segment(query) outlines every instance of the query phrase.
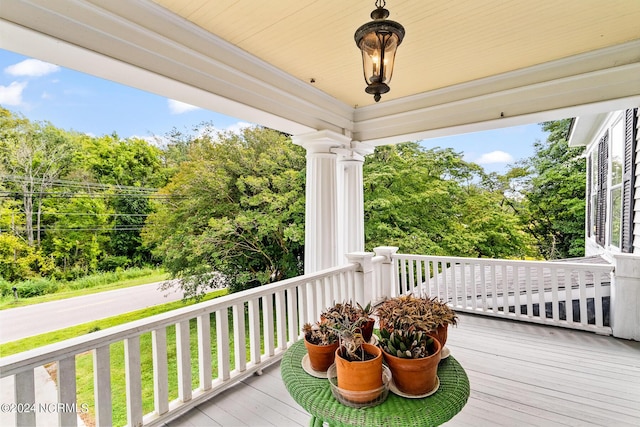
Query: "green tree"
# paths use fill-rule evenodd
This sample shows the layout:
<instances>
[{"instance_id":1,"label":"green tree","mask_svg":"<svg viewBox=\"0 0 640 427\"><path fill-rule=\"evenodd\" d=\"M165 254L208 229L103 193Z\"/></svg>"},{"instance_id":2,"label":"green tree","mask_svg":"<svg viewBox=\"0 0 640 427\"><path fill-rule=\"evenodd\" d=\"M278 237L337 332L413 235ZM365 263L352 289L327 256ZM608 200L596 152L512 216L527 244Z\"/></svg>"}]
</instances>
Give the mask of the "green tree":
<instances>
[{"instance_id":1,"label":"green tree","mask_svg":"<svg viewBox=\"0 0 640 427\"><path fill-rule=\"evenodd\" d=\"M111 186L111 196L107 205L114 218L105 254L116 257L126 257L131 264L138 265L151 260L150 250L142 242L141 232L148 214L153 211L149 198L156 188L166 184L166 169L162 162L163 153L160 149L139 138L122 139L114 134L85 140L85 166L94 180L102 184Z\"/></svg>"},{"instance_id":2,"label":"green tree","mask_svg":"<svg viewBox=\"0 0 640 427\"><path fill-rule=\"evenodd\" d=\"M524 226L536 241L539 253L546 259L554 259L584 256L584 242L586 162L582 156L584 147L569 147L567 141L570 119L541 123L541 125L550 134L545 142L538 141L534 144L535 154L524 162L530 174L524 185L525 202L521 215Z\"/></svg>"},{"instance_id":3,"label":"green tree","mask_svg":"<svg viewBox=\"0 0 640 427\"><path fill-rule=\"evenodd\" d=\"M182 286L186 296L200 296L211 284L211 271L223 272L230 283L232 290L239 290L298 275L302 272L304 233L304 188L305 161L303 149L293 145L287 136L269 129L252 127L237 133L200 134L189 143L188 160L182 163L180 170L159 193L169 197L168 202L157 205L157 213L151 214L143 235L145 243L156 247L155 253L174 276L182 279Z\"/></svg>"},{"instance_id":4,"label":"green tree","mask_svg":"<svg viewBox=\"0 0 640 427\"><path fill-rule=\"evenodd\" d=\"M66 134L49 123L31 122L21 117L15 117L7 110L1 109L0 114L0 170L6 181L12 183L7 187L15 189L22 201L25 224L24 222L26 240L30 246L40 245L42 226L42 207L48 191L53 187L55 181L62 175L70 165L74 150Z\"/></svg>"},{"instance_id":5,"label":"green tree","mask_svg":"<svg viewBox=\"0 0 640 427\"><path fill-rule=\"evenodd\" d=\"M0 226L0 235L7 233L0 241L0 251L5 255L6 265L10 260L20 267L3 273L17 280L39 274L54 274L59 277L72 277L96 270L102 266L122 266L150 261L150 250L141 243L140 232L147 215L151 210L149 200L156 188L167 182L161 150L138 138L121 139L116 135L96 137L61 130L46 122L32 122L5 109L0 108ZM52 261L56 262L57 270L49 268ZM36 250L25 250L23 245L33 246Z\"/></svg>"},{"instance_id":6,"label":"green tree","mask_svg":"<svg viewBox=\"0 0 640 427\"><path fill-rule=\"evenodd\" d=\"M393 146L378 147L373 155L367 157L364 168L365 220L366 247L370 250L377 245L394 245L404 252L437 255L448 255L482 257L522 257L526 252L527 240L512 211L503 207L503 195L481 184L487 178L481 167L464 161L460 154L450 149L425 149L416 143L406 143Z\"/></svg>"}]
</instances>

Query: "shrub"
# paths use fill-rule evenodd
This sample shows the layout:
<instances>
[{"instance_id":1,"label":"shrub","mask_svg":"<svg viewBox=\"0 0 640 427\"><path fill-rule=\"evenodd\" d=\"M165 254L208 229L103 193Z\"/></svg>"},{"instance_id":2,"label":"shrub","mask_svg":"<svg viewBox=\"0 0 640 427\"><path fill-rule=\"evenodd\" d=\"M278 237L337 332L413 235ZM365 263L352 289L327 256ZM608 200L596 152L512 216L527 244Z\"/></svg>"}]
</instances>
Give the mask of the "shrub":
<instances>
[{"instance_id":1,"label":"shrub","mask_svg":"<svg viewBox=\"0 0 640 427\"><path fill-rule=\"evenodd\" d=\"M18 295L21 298L29 298L47 294L54 293L58 290L58 286L57 282L42 278L33 279L22 282L15 285L17 289Z\"/></svg>"},{"instance_id":2,"label":"shrub","mask_svg":"<svg viewBox=\"0 0 640 427\"><path fill-rule=\"evenodd\" d=\"M13 296L13 291L12 289L13 285L7 281L1 278L0 279L0 296L2 297Z\"/></svg>"},{"instance_id":3,"label":"shrub","mask_svg":"<svg viewBox=\"0 0 640 427\"><path fill-rule=\"evenodd\" d=\"M125 256L109 256L101 260L98 264L98 270L106 272L115 271L119 268L122 269L126 268L131 265L131 260Z\"/></svg>"}]
</instances>

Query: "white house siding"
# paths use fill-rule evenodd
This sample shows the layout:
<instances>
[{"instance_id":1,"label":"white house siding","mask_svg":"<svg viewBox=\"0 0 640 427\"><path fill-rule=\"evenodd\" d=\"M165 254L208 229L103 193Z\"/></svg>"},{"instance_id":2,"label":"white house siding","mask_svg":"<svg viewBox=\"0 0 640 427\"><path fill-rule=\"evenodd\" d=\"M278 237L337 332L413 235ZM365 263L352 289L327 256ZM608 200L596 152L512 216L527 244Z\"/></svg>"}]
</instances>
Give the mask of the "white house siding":
<instances>
[{"instance_id":1,"label":"white house siding","mask_svg":"<svg viewBox=\"0 0 640 427\"><path fill-rule=\"evenodd\" d=\"M574 146L579 145L587 145L585 154L588 159L594 151L598 149L598 145L602 137L609 131L608 146L611 150L611 139L612 125L622 116L624 121L625 110L621 110L597 116L582 122L578 122L578 126L591 127L590 137L582 141L576 140L575 135L571 135L570 145ZM637 141L640 130L636 129L635 159L634 172L635 177L634 184L634 199L632 208L632 213L633 223L631 232L633 237L633 247L631 252L634 254L640 254L640 145ZM612 262L614 255L621 252L619 248L610 246L610 233L608 229L610 220L609 211L607 207L606 232L606 245L597 244L595 235L589 233L589 223L588 208L585 214L586 225L585 234L585 257L601 255ZM609 196L607 194L607 206L610 206ZM638 115L638 110L636 107L635 112L636 118ZM637 120L636 128L640 127ZM597 209L593 205L590 209ZM611 175L611 169L607 172ZM591 200L587 200L588 205Z\"/></svg>"}]
</instances>

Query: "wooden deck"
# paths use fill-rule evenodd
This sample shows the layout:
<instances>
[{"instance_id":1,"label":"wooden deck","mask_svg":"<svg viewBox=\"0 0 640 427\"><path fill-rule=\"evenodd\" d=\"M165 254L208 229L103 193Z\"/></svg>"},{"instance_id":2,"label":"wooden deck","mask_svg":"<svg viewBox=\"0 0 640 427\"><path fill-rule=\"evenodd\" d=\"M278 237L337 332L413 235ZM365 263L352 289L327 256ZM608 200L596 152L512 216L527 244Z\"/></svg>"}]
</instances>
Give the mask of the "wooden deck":
<instances>
[{"instance_id":1,"label":"wooden deck","mask_svg":"<svg viewBox=\"0 0 640 427\"><path fill-rule=\"evenodd\" d=\"M466 407L446 426L636 426L640 426L640 342L620 340L584 332L470 315L460 315L459 325L449 331L447 346L466 370L471 384L471 395ZM291 399L280 378L278 364L265 370L264 375L252 377L167 425L173 426L307 426L310 416Z\"/></svg>"}]
</instances>

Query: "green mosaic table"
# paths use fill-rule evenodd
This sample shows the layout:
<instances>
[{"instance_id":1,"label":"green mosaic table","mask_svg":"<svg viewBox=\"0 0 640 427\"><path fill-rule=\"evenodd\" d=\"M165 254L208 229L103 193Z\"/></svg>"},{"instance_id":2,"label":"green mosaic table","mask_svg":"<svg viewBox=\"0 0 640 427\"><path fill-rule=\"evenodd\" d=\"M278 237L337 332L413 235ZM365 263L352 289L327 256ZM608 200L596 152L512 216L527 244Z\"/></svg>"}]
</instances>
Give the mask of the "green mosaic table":
<instances>
[{"instance_id":1,"label":"green mosaic table","mask_svg":"<svg viewBox=\"0 0 640 427\"><path fill-rule=\"evenodd\" d=\"M342 405L333 397L328 380L314 377L306 373L302 367L302 359L306 353L304 342L300 340L287 350L281 361L281 376L292 398L312 415L310 425L320 427L325 421L331 426L346 426L365 427L382 426L387 427L434 426L442 424L456 415L466 404L470 391L468 377L459 363L451 356L441 361L438 370L440 386L437 392L428 397L420 399L409 399L397 396L390 391L386 401L378 406L361 409L352 408Z\"/></svg>"}]
</instances>

